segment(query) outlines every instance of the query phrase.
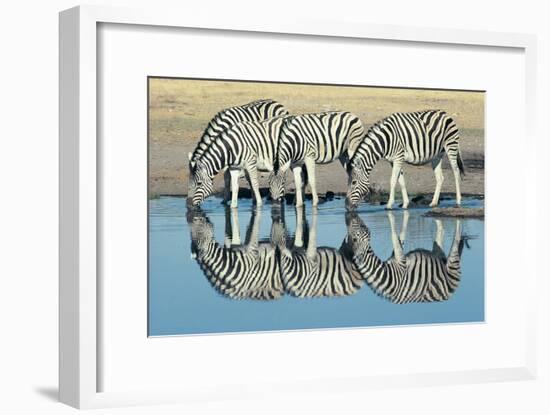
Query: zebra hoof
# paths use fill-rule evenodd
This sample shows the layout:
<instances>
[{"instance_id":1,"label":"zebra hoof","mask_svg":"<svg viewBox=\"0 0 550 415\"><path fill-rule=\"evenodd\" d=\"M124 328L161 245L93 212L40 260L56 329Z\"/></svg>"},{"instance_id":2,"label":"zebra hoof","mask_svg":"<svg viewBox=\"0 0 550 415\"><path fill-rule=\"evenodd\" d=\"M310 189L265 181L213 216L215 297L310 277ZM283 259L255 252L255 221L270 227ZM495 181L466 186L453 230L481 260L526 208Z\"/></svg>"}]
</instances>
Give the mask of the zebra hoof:
<instances>
[{"instance_id":1,"label":"zebra hoof","mask_svg":"<svg viewBox=\"0 0 550 415\"><path fill-rule=\"evenodd\" d=\"M433 202L429 204L429 207L434 208L432 207L437 207L438 205L438 203Z\"/></svg>"}]
</instances>

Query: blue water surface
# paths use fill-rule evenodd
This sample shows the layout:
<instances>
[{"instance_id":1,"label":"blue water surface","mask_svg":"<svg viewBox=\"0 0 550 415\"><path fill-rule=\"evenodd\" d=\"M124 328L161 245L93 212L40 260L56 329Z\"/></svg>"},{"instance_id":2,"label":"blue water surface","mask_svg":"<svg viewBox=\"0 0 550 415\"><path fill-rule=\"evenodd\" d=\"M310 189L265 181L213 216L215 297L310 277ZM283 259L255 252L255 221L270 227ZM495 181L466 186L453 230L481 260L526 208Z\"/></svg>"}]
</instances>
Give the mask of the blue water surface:
<instances>
[{"instance_id":1,"label":"blue water surface","mask_svg":"<svg viewBox=\"0 0 550 415\"><path fill-rule=\"evenodd\" d=\"M457 291L446 301L422 303L396 304L378 295L366 284L355 294L341 297L301 298L286 295L274 300L233 299L222 295L213 288L191 255L191 238L186 216L187 210L184 197L163 197L149 201L149 279L148 318L149 336L177 335L278 330L289 330L467 322L484 322L484 221L475 219L461 219L462 234L467 238L461 259L461 279ZM339 248L346 235L344 199L338 198L319 205L317 211L317 245ZM381 206L364 205L358 210L360 217L371 231L371 245L378 258L387 260L393 253L388 214ZM431 251L436 231L435 219L423 216L427 208L409 209L408 228L403 248L405 253L421 247ZM211 198L204 203L203 210L214 227L216 240L223 245L226 225L226 213L219 199ZM250 199L240 199L238 211L239 228L243 242L254 207ZM267 240L271 230L271 206L268 202L261 208L260 237ZM456 218L443 218L444 238L443 250L447 255L454 237ZM284 210L288 232L295 233L296 211L291 205ZM393 212L398 233L401 228L404 212L398 209ZM467 199L462 204L468 207L483 206L479 200ZM308 201L305 207L307 221L311 219L311 207ZM442 206L453 203L443 201Z\"/></svg>"}]
</instances>

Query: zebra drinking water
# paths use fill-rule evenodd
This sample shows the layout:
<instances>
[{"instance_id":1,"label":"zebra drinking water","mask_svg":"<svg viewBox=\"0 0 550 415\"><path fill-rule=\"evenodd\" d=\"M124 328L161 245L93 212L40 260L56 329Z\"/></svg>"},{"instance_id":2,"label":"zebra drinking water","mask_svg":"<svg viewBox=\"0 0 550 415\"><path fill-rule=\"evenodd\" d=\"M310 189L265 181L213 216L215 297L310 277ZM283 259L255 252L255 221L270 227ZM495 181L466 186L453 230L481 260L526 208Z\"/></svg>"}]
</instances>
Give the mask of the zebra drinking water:
<instances>
[{"instance_id":1,"label":"zebra drinking water","mask_svg":"<svg viewBox=\"0 0 550 415\"><path fill-rule=\"evenodd\" d=\"M259 235L261 212L258 208L251 216L244 244L241 244L237 219L237 211L233 209L226 209L226 218L225 247L215 240L213 226L204 213L199 210L192 210L188 216L188 220L191 231L192 255L213 288L223 296L233 299L273 300L282 297L284 293L275 246L268 241L259 241Z\"/></svg>"},{"instance_id":2,"label":"zebra drinking water","mask_svg":"<svg viewBox=\"0 0 550 415\"><path fill-rule=\"evenodd\" d=\"M302 166L305 165L312 194L312 202L314 206L318 204L318 197L316 187L315 164L326 164L338 159L345 166L359 144L364 135L364 130L361 120L356 116L348 112L324 112L286 117L280 135L274 176L270 183L270 191L272 200L281 200L284 195L284 176L289 167L293 171L296 190L296 206L303 206L304 194L304 186L302 182Z\"/></svg>"},{"instance_id":3,"label":"zebra drinking water","mask_svg":"<svg viewBox=\"0 0 550 415\"><path fill-rule=\"evenodd\" d=\"M364 139L356 150L347 167L348 173L348 190L346 200L347 208L354 209L370 192L369 174L380 159L387 159L392 165L392 170L390 186L390 195L387 204L388 210L393 207L396 184L399 180L403 199L403 208L407 209L409 201L402 169L403 163L421 165L431 161L436 181L436 187L430 206L437 206L443 181L442 162L443 154L447 154L455 179L457 205L461 205L460 179L464 172L464 168L459 149L459 136L458 129L453 119L442 110L429 110L409 113L396 113L376 123L368 130Z\"/></svg>"},{"instance_id":4,"label":"zebra drinking water","mask_svg":"<svg viewBox=\"0 0 550 415\"><path fill-rule=\"evenodd\" d=\"M188 197L192 198L196 185L196 180L194 172L197 163L207 149L222 133L237 123L249 121L261 121L276 117L288 115L288 111L283 105L272 99L261 99L244 105L227 108L217 113L210 121L203 133L193 152L188 154L189 160L189 174ZM226 203L229 199L230 175L228 170L224 175L225 184L224 197Z\"/></svg>"},{"instance_id":5,"label":"zebra drinking water","mask_svg":"<svg viewBox=\"0 0 550 415\"><path fill-rule=\"evenodd\" d=\"M401 236L397 235L393 213L388 212L388 217L390 224L393 250L393 254L386 262L377 257L370 245L370 231L359 216L355 213L346 214L347 234L347 240L353 252L353 261L357 270L374 292L394 303L399 304L418 302L424 302L445 301L455 292L460 282L461 275L460 262L465 239L461 234L461 227L460 220L456 219L454 238L448 256L442 251L444 230L440 219L435 220L436 226L436 235L432 250L417 249L405 254L402 247L405 238L408 219L408 212L404 212Z\"/></svg>"},{"instance_id":6,"label":"zebra drinking water","mask_svg":"<svg viewBox=\"0 0 550 415\"><path fill-rule=\"evenodd\" d=\"M195 207L201 204L213 191L213 178L221 171L229 171L230 177L232 198L230 207L237 207L237 202L239 186L238 182L241 171L245 172L252 188L257 206L261 206L262 200L259 190L257 170L272 172L278 144L280 130L285 117L278 117L262 121L249 121L236 124L227 129L205 150L193 169L194 184L193 189L187 200L188 206Z\"/></svg>"}]
</instances>

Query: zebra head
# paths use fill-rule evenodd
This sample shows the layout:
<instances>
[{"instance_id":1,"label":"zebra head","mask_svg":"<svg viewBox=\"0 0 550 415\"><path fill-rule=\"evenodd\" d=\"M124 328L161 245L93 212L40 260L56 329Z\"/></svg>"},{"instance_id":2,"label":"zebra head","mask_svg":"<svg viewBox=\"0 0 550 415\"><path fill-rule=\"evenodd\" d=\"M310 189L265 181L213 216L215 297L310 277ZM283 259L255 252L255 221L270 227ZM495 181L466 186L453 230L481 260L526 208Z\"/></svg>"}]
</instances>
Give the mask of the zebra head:
<instances>
[{"instance_id":1,"label":"zebra head","mask_svg":"<svg viewBox=\"0 0 550 415\"><path fill-rule=\"evenodd\" d=\"M198 207L213 191L213 178L209 174L207 170L199 160L194 169L191 170L189 177L189 187L187 201L187 207Z\"/></svg>"},{"instance_id":2,"label":"zebra head","mask_svg":"<svg viewBox=\"0 0 550 415\"><path fill-rule=\"evenodd\" d=\"M365 170L361 165L356 165L353 159L347 164L348 184L348 188L346 198L346 207L348 210L352 210L356 209L359 203L366 198L367 198L371 191L369 175L370 171Z\"/></svg>"},{"instance_id":3,"label":"zebra head","mask_svg":"<svg viewBox=\"0 0 550 415\"><path fill-rule=\"evenodd\" d=\"M270 196L272 201L279 203L283 202L285 191L285 173L279 170L278 172L274 171L270 173L269 180Z\"/></svg>"},{"instance_id":4,"label":"zebra head","mask_svg":"<svg viewBox=\"0 0 550 415\"><path fill-rule=\"evenodd\" d=\"M189 167L190 171L194 169L196 165L196 161L192 152L188 152Z\"/></svg>"},{"instance_id":5,"label":"zebra head","mask_svg":"<svg viewBox=\"0 0 550 415\"><path fill-rule=\"evenodd\" d=\"M190 205L190 199L191 201L196 188L195 171L196 165L196 161L193 156L193 155L190 151L188 154L189 163L188 168L189 168L188 185L188 190L187 195L188 197L187 204Z\"/></svg>"},{"instance_id":6,"label":"zebra head","mask_svg":"<svg viewBox=\"0 0 550 415\"><path fill-rule=\"evenodd\" d=\"M360 217L356 212L347 212L345 216L346 221L347 233L345 240L354 253L362 251L365 247L369 246L371 234L369 229Z\"/></svg>"},{"instance_id":7,"label":"zebra head","mask_svg":"<svg viewBox=\"0 0 550 415\"><path fill-rule=\"evenodd\" d=\"M198 253L214 239L214 229L212 224L206 215L199 209L195 210L189 211L187 215L187 220L190 230L192 246L192 257L196 258Z\"/></svg>"}]
</instances>

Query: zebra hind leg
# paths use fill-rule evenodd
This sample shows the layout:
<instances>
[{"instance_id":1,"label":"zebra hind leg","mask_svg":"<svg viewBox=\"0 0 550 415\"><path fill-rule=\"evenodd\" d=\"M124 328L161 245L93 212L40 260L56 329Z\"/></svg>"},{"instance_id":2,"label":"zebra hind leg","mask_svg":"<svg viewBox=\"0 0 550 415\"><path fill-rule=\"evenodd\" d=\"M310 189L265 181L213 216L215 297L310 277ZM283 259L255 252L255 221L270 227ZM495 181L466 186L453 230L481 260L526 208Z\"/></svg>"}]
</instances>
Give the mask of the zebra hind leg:
<instances>
[{"instance_id":1,"label":"zebra hind leg","mask_svg":"<svg viewBox=\"0 0 550 415\"><path fill-rule=\"evenodd\" d=\"M402 205L403 209L407 209L409 204L409 199L405 181L404 174L403 170L401 170L398 180L400 185L402 195L403 203Z\"/></svg>"},{"instance_id":2,"label":"zebra hind leg","mask_svg":"<svg viewBox=\"0 0 550 415\"><path fill-rule=\"evenodd\" d=\"M442 170L442 157L438 157L432 161L432 166L434 173L436 182L436 186L432 200L429 206L434 207L438 205L441 190L444 179L444 176Z\"/></svg>"},{"instance_id":3,"label":"zebra hind leg","mask_svg":"<svg viewBox=\"0 0 550 415\"><path fill-rule=\"evenodd\" d=\"M393 205L395 200L395 188L402 169L402 161L394 161L392 164L392 171L390 183L390 193L388 203L387 201L386 209L390 210L393 209Z\"/></svg>"},{"instance_id":4,"label":"zebra hind leg","mask_svg":"<svg viewBox=\"0 0 550 415\"><path fill-rule=\"evenodd\" d=\"M461 180L460 169L458 165L456 153L454 157L449 156L449 159L452 170L454 175L456 190L456 205L459 206L461 205L461 191L460 184Z\"/></svg>"}]
</instances>

